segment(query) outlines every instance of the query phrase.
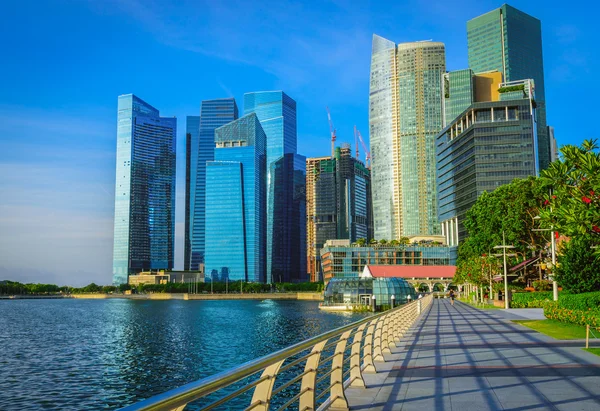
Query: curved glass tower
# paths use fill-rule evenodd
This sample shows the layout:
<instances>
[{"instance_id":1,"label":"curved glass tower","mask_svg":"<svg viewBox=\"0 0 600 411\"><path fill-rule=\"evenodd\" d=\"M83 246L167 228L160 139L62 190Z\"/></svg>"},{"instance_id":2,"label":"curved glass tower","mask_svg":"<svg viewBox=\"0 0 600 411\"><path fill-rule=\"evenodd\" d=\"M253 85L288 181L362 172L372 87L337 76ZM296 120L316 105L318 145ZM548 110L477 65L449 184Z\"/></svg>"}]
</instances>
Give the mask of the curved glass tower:
<instances>
[{"instance_id":1,"label":"curved glass tower","mask_svg":"<svg viewBox=\"0 0 600 411\"><path fill-rule=\"evenodd\" d=\"M370 86L370 137L372 161L372 179L374 235L376 239L398 239L404 236L427 235L439 235L441 231L437 219L435 148L435 137L442 128L442 75L445 71L445 45L438 42L417 42L397 44L374 34L372 52Z\"/></svg>"}]
</instances>

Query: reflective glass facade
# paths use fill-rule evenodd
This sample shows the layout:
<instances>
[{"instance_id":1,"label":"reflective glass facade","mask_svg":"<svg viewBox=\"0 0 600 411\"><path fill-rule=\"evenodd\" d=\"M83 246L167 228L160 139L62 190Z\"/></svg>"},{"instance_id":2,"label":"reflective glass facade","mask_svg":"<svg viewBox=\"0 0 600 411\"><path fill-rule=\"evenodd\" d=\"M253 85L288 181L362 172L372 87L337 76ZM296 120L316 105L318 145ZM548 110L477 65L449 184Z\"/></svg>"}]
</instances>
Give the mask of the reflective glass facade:
<instances>
[{"instance_id":1,"label":"reflective glass facade","mask_svg":"<svg viewBox=\"0 0 600 411\"><path fill-rule=\"evenodd\" d=\"M380 239L397 239L403 236L424 235L438 235L440 230L437 221L437 203L435 185L435 137L442 127L442 75L445 71L445 48L442 43L432 42L404 43L397 45L374 34L371 65L370 98L370 135L372 163L374 237Z\"/></svg>"},{"instance_id":2,"label":"reflective glass facade","mask_svg":"<svg viewBox=\"0 0 600 411\"><path fill-rule=\"evenodd\" d=\"M206 275L234 281L241 280L255 282L265 282L266 276L266 136L255 114L249 114L215 130L215 160L207 163L206 190L206 228L205 269Z\"/></svg>"},{"instance_id":3,"label":"reflective glass facade","mask_svg":"<svg viewBox=\"0 0 600 411\"><path fill-rule=\"evenodd\" d=\"M321 249L327 240L336 239L348 239L353 242L360 238L372 238L371 186L370 172L360 160L353 158L350 146L335 148L335 157L309 158L306 163L307 177L307 217L306 221L307 229L307 246L308 268L311 281L322 280L321 255Z\"/></svg>"},{"instance_id":4,"label":"reflective glass facade","mask_svg":"<svg viewBox=\"0 0 600 411\"><path fill-rule=\"evenodd\" d=\"M550 144L548 136L546 121L545 94L541 28L541 21L508 5L504 5L498 8L467 22L468 58L470 68L477 73L492 70L497 70L504 73L504 81L509 82L524 79L533 79L536 87L537 117L538 154L541 169L547 168L550 160Z\"/></svg>"},{"instance_id":5,"label":"reflective glass facade","mask_svg":"<svg viewBox=\"0 0 600 411\"><path fill-rule=\"evenodd\" d=\"M382 306L390 307L392 302L392 294L394 297L394 305L407 304L409 295L414 302L417 297L414 287L403 278L379 278L375 277L369 278L356 278L334 278L328 283L324 293L324 300L323 305L327 306L346 305L363 305L370 306L371 302L370 300L371 296L375 296L376 306L379 310Z\"/></svg>"},{"instance_id":6,"label":"reflective glass facade","mask_svg":"<svg viewBox=\"0 0 600 411\"><path fill-rule=\"evenodd\" d=\"M128 275L150 269L172 269L174 256L175 208L175 173L176 119L160 117L159 111L134 95L130 94L118 96L117 153L115 196L114 241L113 258L113 284L127 284Z\"/></svg>"},{"instance_id":7,"label":"reflective glass facade","mask_svg":"<svg viewBox=\"0 0 600 411\"><path fill-rule=\"evenodd\" d=\"M460 114L470 106L473 101L474 90L473 77L473 71L469 69L454 71L444 74L444 101L444 126L452 121Z\"/></svg>"},{"instance_id":8,"label":"reflective glass facade","mask_svg":"<svg viewBox=\"0 0 600 411\"><path fill-rule=\"evenodd\" d=\"M324 281L328 281L333 278L351 278L356 277L363 272L365 265L426 265L430 266L441 265L456 265L456 247L436 246L386 246L382 245L372 246L331 246L326 244L321 251L321 255L324 277Z\"/></svg>"},{"instance_id":9,"label":"reflective glass facade","mask_svg":"<svg viewBox=\"0 0 600 411\"><path fill-rule=\"evenodd\" d=\"M271 244L266 249L271 253L267 260L267 272L271 277L271 282L295 282L308 281L306 266L306 157L295 154L286 154L270 165L270 174L274 182L269 187L270 191L270 197L278 200L273 202L272 224L271 237L267 239Z\"/></svg>"},{"instance_id":10,"label":"reflective glass facade","mask_svg":"<svg viewBox=\"0 0 600 411\"><path fill-rule=\"evenodd\" d=\"M234 98L224 98L223 99L205 100L201 102L200 116L191 116L187 118L186 143L187 154L186 173L186 213L184 270L199 270L199 264L204 262L205 244L206 162L214 160L215 140L215 129L224 125L238 118L238 109Z\"/></svg>"},{"instance_id":11,"label":"reflective glass facade","mask_svg":"<svg viewBox=\"0 0 600 411\"><path fill-rule=\"evenodd\" d=\"M466 232L463 224L466 213L484 191L490 192L502 185L510 183L514 178L524 178L537 175L536 158L536 131L533 104L529 98L517 100L475 103L460 115L445 129L437 136L437 160L439 211L439 219L443 227L443 232L449 244L456 244L465 238Z\"/></svg>"},{"instance_id":12,"label":"reflective glass facade","mask_svg":"<svg viewBox=\"0 0 600 411\"><path fill-rule=\"evenodd\" d=\"M280 256L280 245L275 243L277 238L282 235L288 237L295 233L296 238L289 237L291 242L298 243L307 235L305 229L299 232L290 225L292 220L305 216L305 212L290 219L280 217L284 210L296 210L295 204L291 203L294 194L286 192L294 190L291 180L282 181L283 187L277 187L273 171L282 167L275 165L288 163L293 160L285 159L285 155L296 155L297 149L296 102L282 91L247 92L244 96L244 115L255 113L260 121L266 136L267 192L267 282L278 281L289 273L296 273L300 267L287 266L281 265L292 260ZM277 262L272 262L273 258L277 258ZM276 192L281 195L271 195ZM305 278L305 273L300 276ZM306 263L301 266L305 267Z\"/></svg>"}]
</instances>

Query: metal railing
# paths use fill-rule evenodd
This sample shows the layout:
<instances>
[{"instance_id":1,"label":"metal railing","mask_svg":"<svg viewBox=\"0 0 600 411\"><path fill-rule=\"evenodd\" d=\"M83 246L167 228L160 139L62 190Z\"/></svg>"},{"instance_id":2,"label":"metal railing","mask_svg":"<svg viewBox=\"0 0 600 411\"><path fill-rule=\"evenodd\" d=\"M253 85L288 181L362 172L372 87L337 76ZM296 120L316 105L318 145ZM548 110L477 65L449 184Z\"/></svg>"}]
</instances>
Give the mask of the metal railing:
<instances>
[{"instance_id":1,"label":"metal railing","mask_svg":"<svg viewBox=\"0 0 600 411\"><path fill-rule=\"evenodd\" d=\"M388 354L421 313L432 303L433 296L429 295L415 301L322 334L239 366L155 396L124 408L123 411L181 411L191 402L200 400L206 402L224 389L229 392L206 404L197 405L203 410L211 410L236 399L235 409L265 411L271 409L284 410L296 403L301 411L331 408L349 409L344 390L349 387L365 387L363 373L373 373L377 371L376 362L385 361L384 354ZM248 396L253 388L252 397L243 405L239 405L244 396Z\"/></svg>"}]
</instances>

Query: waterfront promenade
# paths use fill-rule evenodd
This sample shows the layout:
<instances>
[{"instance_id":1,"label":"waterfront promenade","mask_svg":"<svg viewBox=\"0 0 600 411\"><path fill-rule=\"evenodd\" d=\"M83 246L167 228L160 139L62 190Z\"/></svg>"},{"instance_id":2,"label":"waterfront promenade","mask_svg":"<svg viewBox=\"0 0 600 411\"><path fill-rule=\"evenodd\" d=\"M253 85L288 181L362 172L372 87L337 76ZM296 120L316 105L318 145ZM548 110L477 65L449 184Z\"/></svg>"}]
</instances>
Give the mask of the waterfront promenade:
<instances>
[{"instance_id":1,"label":"waterfront promenade","mask_svg":"<svg viewBox=\"0 0 600 411\"><path fill-rule=\"evenodd\" d=\"M413 326L383 363L376 363L378 373L364 375L367 388L349 388L346 394L351 410L456 410L460 411L479 410L546 410L600 410L600 357L582 350L583 342L557 340L510 321L503 312L479 310L458 301L451 307L450 300L435 300L431 308Z\"/></svg>"}]
</instances>

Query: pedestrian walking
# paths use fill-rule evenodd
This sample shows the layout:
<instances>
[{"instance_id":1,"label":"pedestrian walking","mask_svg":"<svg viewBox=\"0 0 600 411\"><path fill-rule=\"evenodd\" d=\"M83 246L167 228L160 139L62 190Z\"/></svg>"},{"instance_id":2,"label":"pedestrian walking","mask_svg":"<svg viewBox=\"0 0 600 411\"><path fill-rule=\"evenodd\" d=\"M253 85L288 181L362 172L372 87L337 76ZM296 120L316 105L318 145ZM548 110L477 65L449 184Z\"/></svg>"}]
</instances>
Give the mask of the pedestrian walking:
<instances>
[{"instance_id":1,"label":"pedestrian walking","mask_svg":"<svg viewBox=\"0 0 600 411\"><path fill-rule=\"evenodd\" d=\"M454 305L454 302L455 294L453 289L452 288L449 292L449 296L451 301L451 305Z\"/></svg>"}]
</instances>

